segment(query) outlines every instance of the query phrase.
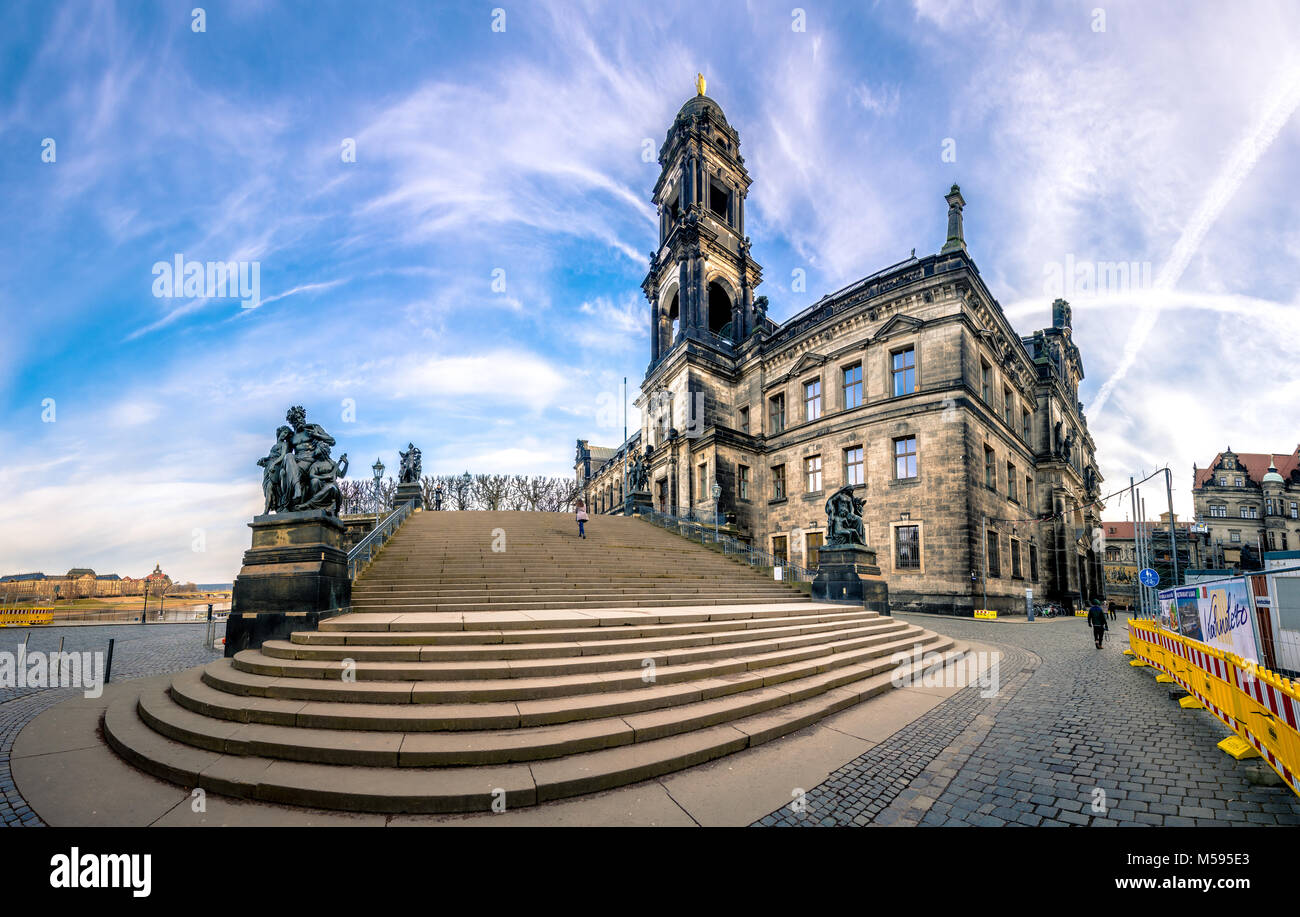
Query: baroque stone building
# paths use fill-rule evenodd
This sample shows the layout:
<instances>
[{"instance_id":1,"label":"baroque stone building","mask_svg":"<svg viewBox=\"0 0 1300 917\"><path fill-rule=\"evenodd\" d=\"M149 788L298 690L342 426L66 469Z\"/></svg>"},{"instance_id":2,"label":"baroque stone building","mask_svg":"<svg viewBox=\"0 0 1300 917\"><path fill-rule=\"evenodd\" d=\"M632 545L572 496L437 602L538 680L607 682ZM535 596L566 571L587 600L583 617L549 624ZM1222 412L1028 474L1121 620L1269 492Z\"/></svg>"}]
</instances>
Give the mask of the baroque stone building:
<instances>
[{"instance_id":1,"label":"baroque stone building","mask_svg":"<svg viewBox=\"0 0 1300 917\"><path fill-rule=\"evenodd\" d=\"M141 578L123 577L116 574L97 574L90 568L74 568L62 575L49 575L38 572L0 576L0 596L24 597L29 596L44 600L85 598L140 595L148 588L150 595L161 594L173 585L173 580L156 565L153 572Z\"/></svg>"},{"instance_id":2,"label":"baroque stone building","mask_svg":"<svg viewBox=\"0 0 1300 917\"><path fill-rule=\"evenodd\" d=\"M1262 552L1300 549L1300 446L1291 454L1234 453L1230 447L1218 454L1206 468L1193 467L1193 487L1194 507L1198 520L1207 526L1208 553L1218 565L1249 569L1262 569Z\"/></svg>"},{"instance_id":3,"label":"baroque stone building","mask_svg":"<svg viewBox=\"0 0 1300 917\"><path fill-rule=\"evenodd\" d=\"M1073 338L1071 309L1063 299L1052 304L1053 325L1023 338L1011 326L967 251L961 219L965 202L956 184L947 195L947 236L939 253L908 258L820 298L780 325L767 317L767 298L755 294L763 276L745 232L745 201L751 183L735 132L715 101L700 93L681 107L658 154L662 170L651 194L659 215L659 243L642 286L651 318L650 360L637 400L643 427L621 447L601 450L578 441L577 478L595 512L623 512L624 457L646 450L654 508L677 516L712 519L714 483L729 532L791 563L813 568L825 536L825 498L845 484L866 499L864 522L896 608L965 614L978 607L1023 611L1026 591L1069 604L1102 596L1103 575L1090 533L1100 524L1094 445L1076 392L1085 370Z\"/></svg>"}]
</instances>

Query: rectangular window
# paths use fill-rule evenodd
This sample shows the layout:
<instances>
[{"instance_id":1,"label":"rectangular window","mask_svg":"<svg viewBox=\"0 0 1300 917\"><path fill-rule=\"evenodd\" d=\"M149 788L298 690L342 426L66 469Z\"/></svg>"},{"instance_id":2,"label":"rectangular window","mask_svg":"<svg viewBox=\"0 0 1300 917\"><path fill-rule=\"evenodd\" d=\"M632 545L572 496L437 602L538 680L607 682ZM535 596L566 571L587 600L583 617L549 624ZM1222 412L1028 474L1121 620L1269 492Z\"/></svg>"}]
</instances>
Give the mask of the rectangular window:
<instances>
[{"instance_id":1,"label":"rectangular window","mask_svg":"<svg viewBox=\"0 0 1300 917\"><path fill-rule=\"evenodd\" d=\"M916 478L918 474L916 439L912 437L894 439L894 451L896 479L902 480Z\"/></svg>"},{"instance_id":2,"label":"rectangular window","mask_svg":"<svg viewBox=\"0 0 1300 917\"><path fill-rule=\"evenodd\" d=\"M1239 487L1243 486L1243 479L1240 477L1236 477L1235 481L1235 485Z\"/></svg>"},{"instance_id":3,"label":"rectangular window","mask_svg":"<svg viewBox=\"0 0 1300 917\"><path fill-rule=\"evenodd\" d=\"M817 420L821 415L821 383L819 379L804 383L805 420L810 421Z\"/></svg>"},{"instance_id":4,"label":"rectangular window","mask_svg":"<svg viewBox=\"0 0 1300 917\"><path fill-rule=\"evenodd\" d=\"M998 533L991 531L986 534L987 540L987 566L988 576L992 578L1000 577L1000 550Z\"/></svg>"},{"instance_id":5,"label":"rectangular window","mask_svg":"<svg viewBox=\"0 0 1300 917\"><path fill-rule=\"evenodd\" d=\"M810 532L805 535L806 557L806 568L814 570L818 568L820 551L823 541L823 534L819 532Z\"/></svg>"},{"instance_id":6,"label":"rectangular window","mask_svg":"<svg viewBox=\"0 0 1300 917\"><path fill-rule=\"evenodd\" d=\"M1015 466L1011 463L1007 463L1007 469L1008 491L1008 498L1013 501L1017 501L1016 482L1017 474Z\"/></svg>"},{"instance_id":7,"label":"rectangular window","mask_svg":"<svg viewBox=\"0 0 1300 917\"><path fill-rule=\"evenodd\" d=\"M1220 476L1218 480L1219 482L1219 486L1227 486L1229 480L1224 476Z\"/></svg>"},{"instance_id":8,"label":"rectangular window","mask_svg":"<svg viewBox=\"0 0 1300 917\"><path fill-rule=\"evenodd\" d=\"M1029 547L1029 568L1031 581L1038 582L1038 557L1036 545L1032 544Z\"/></svg>"},{"instance_id":9,"label":"rectangular window","mask_svg":"<svg viewBox=\"0 0 1300 917\"><path fill-rule=\"evenodd\" d=\"M901 525L894 527L895 537L895 569L920 569L920 551L919 526L913 525Z\"/></svg>"},{"instance_id":10,"label":"rectangular window","mask_svg":"<svg viewBox=\"0 0 1300 917\"><path fill-rule=\"evenodd\" d=\"M1031 416L1028 410L1022 409L1022 436L1025 442L1031 441Z\"/></svg>"},{"instance_id":11,"label":"rectangular window","mask_svg":"<svg viewBox=\"0 0 1300 917\"><path fill-rule=\"evenodd\" d=\"M984 482L986 487L990 489L996 490L996 466L994 452L992 448L984 446L984 473L985 477Z\"/></svg>"},{"instance_id":12,"label":"rectangular window","mask_svg":"<svg viewBox=\"0 0 1300 917\"><path fill-rule=\"evenodd\" d=\"M1010 428L1012 425L1012 420L1014 404L1011 389L1003 388L1003 413L1004 421Z\"/></svg>"},{"instance_id":13,"label":"rectangular window","mask_svg":"<svg viewBox=\"0 0 1300 917\"><path fill-rule=\"evenodd\" d=\"M992 405L992 370L990 365L981 359L981 391L982 399L988 404Z\"/></svg>"},{"instance_id":14,"label":"rectangular window","mask_svg":"<svg viewBox=\"0 0 1300 917\"><path fill-rule=\"evenodd\" d=\"M773 499L785 499L786 495L785 476L785 470L784 465L780 465L772 467L773 484Z\"/></svg>"},{"instance_id":15,"label":"rectangular window","mask_svg":"<svg viewBox=\"0 0 1300 917\"><path fill-rule=\"evenodd\" d=\"M749 466L739 465L737 478L738 484L738 495L740 499L749 500L749 491L750 471Z\"/></svg>"},{"instance_id":16,"label":"rectangular window","mask_svg":"<svg viewBox=\"0 0 1300 917\"><path fill-rule=\"evenodd\" d=\"M740 416L740 431L747 434L750 432L749 421L749 407L742 407L739 412Z\"/></svg>"},{"instance_id":17,"label":"rectangular window","mask_svg":"<svg viewBox=\"0 0 1300 917\"><path fill-rule=\"evenodd\" d=\"M1025 488L1024 493L1026 506L1033 507L1032 496L1032 476L1025 476Z\"/></svg>"},{"instance_id":18,"label":"rectangular window","mask_svg":"<svg viewBox=\"0 0 1300 917\"><path fill-rule=\"evenodd\" d=\"M1212 517L1227 517L1227 509L1226 505L1210 505L1209 510L1209 515Z\"/></svg>"},{"instance_id":19,"label":"rectangular window","mask_svg":"<svg viewBox=\"0 0 1300 917\"><path fill-rule=\"evenodd\" d=\"M1296 518L1300 518L1300 513L1298 513L1298 509L1297 502L1292 501L1289 505L1290 507L1290 517L1294 519Z\"/></svg>"},{"instance_id":20,"label":"rectangular window","mask_svg":"<svg viewBox=\"0 0 1300 917\"><path fill-rule=\"evenodd\" d=\"M1021 545L1018 539L1012 538L1010 541L1011 565L1011 576L1018 579L1023 578L1021 566Z\"/></svg>"},{"instance_id":21,"label":"rectangular window","mask_svg":"<svg viewBox=\"0 0 1300 917\"><path fill-rule=\"evenodd\" d=\"M779 394L770 398L770 409L769 414L771 435L779 434L784 430L785 418L785 400L783 394Z\"/></svg>"},{"instance_id":22,"label":"rectangular window","mask_svg":"<svg viewBox=\"0 0 1300 917\"><path fill-rule=\"evenodd\" d=\"M1241 535L1240 531L1230 531L1230 541L1233 543L1241 543Z\"/></svg>"},{"instance_id":23,"label":"rectangular window","mask_svg":"<svg viewBox=\"0 0 1300 917\"><path fill-rule=\"evenodd\" d=\"M822 461L821 456L813 456L805 459L806 491L810 493L820 492L822 489Z\"/></svg>"},{"instance_id":24,"label":"rectangular window","mask_svg":"<svg viewBox=\"0 0 1300 917\"><path fill-rule=\"evenodd\" d=\"M846 485L860 485L864 483L863 468L863 449L860 445L844 450L844 481Z\"/></svg>"},{"instance_id":25,"label":"rectangular window","mask_svg":"<svg viewBox=\"0 0 1300 917\"><path fill-rule=\"evenodd\" d=\"M915 353L914 348L908 348L893 354L892 361L893 395L896 397L913 393L915 389Z\"/></svg>"},{"instance_id":26,"label":"rectangular window","mask_svg":"<svg viewBox=\"0 0 1300 917\"><path fill-rule=\"evenodd\" d=\"M843 370L843 408L847 409L860 406L863 402L862 364L858 363Z\"/></svg>"},{"instance_id":27,"label":"rectangular window","mask_svg":"<svg viewBox=\"0 0 1300 917\"><path fill-rule=\"evenodd\" d=\"M788 562L787 545L787 536L781 535L772 537L772 554L782 567Z\"/></svg>"},{"instance_id":28,"label":"rectangular window","mask_svg":"<svg viewBox=\"0 0 1300 917\"><path fill-rule=\"evenodd\" d=\"M707 463L701 463L697 469L697 501L707 501L711 500L711 495L709 492L708 482Z\"/></svg>"},{"instance_id":29,"label":"rectangular window","mask_svg":"<svg viewBox=\"0 0 1300 917\"><path fill-rule=\"evenodd\" d=\"M1242 506L1240 509L1240 518L1258 518L1258 509L1254 506Z\"/></svg>"}]
</instances>

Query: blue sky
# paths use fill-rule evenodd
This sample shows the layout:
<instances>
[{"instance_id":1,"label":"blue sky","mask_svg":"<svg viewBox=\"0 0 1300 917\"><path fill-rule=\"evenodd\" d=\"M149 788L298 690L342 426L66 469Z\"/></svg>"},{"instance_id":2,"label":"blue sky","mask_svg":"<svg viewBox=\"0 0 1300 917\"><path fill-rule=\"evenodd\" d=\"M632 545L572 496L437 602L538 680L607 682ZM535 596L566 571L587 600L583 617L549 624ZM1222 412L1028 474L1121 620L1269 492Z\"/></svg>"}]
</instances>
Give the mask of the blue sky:
<instances>
[{"instance_id":1,"label":"blue sky","mask_svg":"<svg viewBox=\"0 0 1300 917\"><path fill-rule=\"evenodd\" d=\"M0 456L4 506L0 572L85 566L139 576L158 562L175 577L205 582L232 578L261 498L257 466L290 403L333 432L361 476L378 454L391 469L408 439L423 447L425 469L570 474L574 438L617 444L622 423L600 407L642 376L650 353L640 284L656 229L648 197L658 170L641 152L658 146L699 70L736 128L753 180L746 223L778 321L855 278L943 244L947 187L962 184L969 250L1015 326L1025 334L1050 322L1052 267L1067 262L1150 262L1151 285L1068 293L1088 376L1081 391L1109 490L1141 470L1173 463L1180 511L1189 510L1191 466L1230 444L1239 451L1290 451L1300 439L1297 308L1300 226L1293 203L1300 143L1300 22L1287 4L1107 3L950 2L803 4L803 31L789 3L207 3L205 32L192 31L194 2L8 4L0 13ZM261 305L245 310L237 299L155 298L153 265L181 254L186 260L258 262ZM807 292L791 292L792 271L807 272Z\"/></svg>"}]
</instances>

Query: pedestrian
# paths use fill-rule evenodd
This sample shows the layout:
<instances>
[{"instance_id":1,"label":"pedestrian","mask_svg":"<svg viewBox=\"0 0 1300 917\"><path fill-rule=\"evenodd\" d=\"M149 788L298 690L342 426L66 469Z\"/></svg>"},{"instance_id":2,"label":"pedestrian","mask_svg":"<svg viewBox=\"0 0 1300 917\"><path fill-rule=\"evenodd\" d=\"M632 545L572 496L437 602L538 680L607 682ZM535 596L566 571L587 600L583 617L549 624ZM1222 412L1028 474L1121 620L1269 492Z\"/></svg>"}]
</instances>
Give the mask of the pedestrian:
<instances>
[{"instance_id":1,"label":"pedestrian","mask_svg":"<svg viewBox=\"0 0 1300 917\"><path fill-rule=\"evenodd\" d=\"M1101 649L1104 635L1109 630L1106 614L1100 605L1095 602L1090 608L1086 620L1093 630L1096 647Z\"/></svg>"},{"instance_id":2,"label":"pedestrian","mask_svg":"<svg viewBox=\"0 0 1300 917\"><path fill-rule=\"evenodd\" d=\"M1110 621L1116 621L1116 611L1114 602L1110 600L1105 600L1104 605L1109 614Z\"/></svg>"},{"instance_id":3,"label":"pedestrian","mask_svg":"<svg viewBox=\"0 0 1300 917\"><path fill-rule=\"evenodd\" d=\"M589 518L583 502L579 501L576 508L576 518L578 526L579 537L585 539L586 537L584 527Z\"/></svg>"}]
</instances>

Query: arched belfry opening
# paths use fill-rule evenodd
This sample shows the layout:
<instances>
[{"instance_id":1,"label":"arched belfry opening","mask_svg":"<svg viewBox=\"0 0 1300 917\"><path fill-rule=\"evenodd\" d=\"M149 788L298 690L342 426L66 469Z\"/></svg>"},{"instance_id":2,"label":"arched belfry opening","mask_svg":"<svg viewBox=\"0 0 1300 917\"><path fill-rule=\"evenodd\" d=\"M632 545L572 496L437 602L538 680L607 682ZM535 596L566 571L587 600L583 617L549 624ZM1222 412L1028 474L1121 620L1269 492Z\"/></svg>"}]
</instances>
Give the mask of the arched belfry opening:
<instances>
[{"instance_id":1,"label":"arched belfry opening","mask_svg":"<svg viewBox=\"0 0 1300 917\"><path fill-rule=\"evenodd\" d=\"M659 332L659 349L660 355L666 353L677 339L680 331L681 322L679 296L678 291L674 290L665 302L661 312Z\"/></svg>"},{"instance_id":2,"label":"arched belfry opening","mask_svg":"<svg viewBox=\"0 0 1300 917\"><path fill-rule=\"evenodd\" d=\"M726 337L730 335L730 327L732 319L732 298L724 286L716 281L708 284L708 327L711 332Z\"/></svg>"}]
</instances>

